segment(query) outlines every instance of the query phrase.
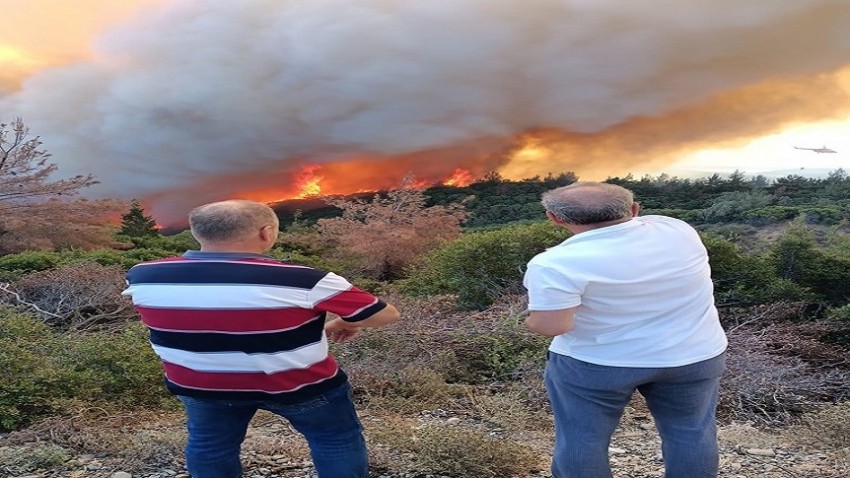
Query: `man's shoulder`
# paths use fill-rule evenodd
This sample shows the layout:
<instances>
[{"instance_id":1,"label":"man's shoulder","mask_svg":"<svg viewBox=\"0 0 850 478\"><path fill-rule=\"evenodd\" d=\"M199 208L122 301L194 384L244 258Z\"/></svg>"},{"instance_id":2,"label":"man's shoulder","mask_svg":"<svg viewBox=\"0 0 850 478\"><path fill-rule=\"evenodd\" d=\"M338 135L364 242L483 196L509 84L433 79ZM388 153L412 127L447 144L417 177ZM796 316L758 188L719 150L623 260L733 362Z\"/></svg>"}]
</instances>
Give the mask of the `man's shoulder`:
<instances>
[{"instance_id":1,"label":"man's shoulder","mask_svg":"<svg viewBox=\"0 0 850 478\"><path fill-rule=\"evenodd\" d=\"M662 228L669 230L671 229L694 234L697 233L693 226L683 220L667 216L659 215L645 215L634 219L646 224L662 226Z\"/></svg>"}]
</instances>

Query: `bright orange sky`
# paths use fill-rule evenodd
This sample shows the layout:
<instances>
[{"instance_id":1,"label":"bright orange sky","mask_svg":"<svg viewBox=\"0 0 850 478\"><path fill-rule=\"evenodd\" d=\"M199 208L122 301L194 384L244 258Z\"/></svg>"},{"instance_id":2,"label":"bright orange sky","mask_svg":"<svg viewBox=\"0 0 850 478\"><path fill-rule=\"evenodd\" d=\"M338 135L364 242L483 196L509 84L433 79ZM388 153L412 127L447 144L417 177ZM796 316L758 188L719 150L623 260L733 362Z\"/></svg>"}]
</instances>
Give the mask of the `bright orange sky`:
<instances>
[{"instance_id":1,"label":"bright orange sky","mask_svg":"<svg viewBox=\"0 0 850 478\"><path fill-rule=\"evenodd\" d=\"M0 92L13 88L15 84L35 72L46 67L66 64L89 57L93 41L101 31L146 7L166 2L165 0L3 0L3 26L0 30Z\"/></svg>"}]
</instances>

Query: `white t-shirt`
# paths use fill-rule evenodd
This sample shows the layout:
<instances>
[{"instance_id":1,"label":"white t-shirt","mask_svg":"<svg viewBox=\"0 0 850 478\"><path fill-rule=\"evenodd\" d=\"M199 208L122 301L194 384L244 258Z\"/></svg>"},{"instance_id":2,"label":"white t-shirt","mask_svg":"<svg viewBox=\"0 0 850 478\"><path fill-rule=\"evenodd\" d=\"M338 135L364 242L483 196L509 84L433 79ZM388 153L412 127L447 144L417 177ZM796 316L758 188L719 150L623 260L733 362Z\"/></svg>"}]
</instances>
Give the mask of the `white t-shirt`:
<instances>
[{"instance_id":1,"label":"white t-shirt","mask_svg":"<svg viewBox=\"0 0 850 478\"><path fill-rule=\"evenodd\" d=\"M536 256L529 262L524 282L529 294L529 309L540 311L556 310L576 307L574 329L554 338L548 350L587 362L607 366L656 368L687 365L717 356L725 350L727 341L715 308L707 252L695 230L683 221L663 216L643 216L618 224L580 233Z\"/></svg>"}]
</instances>

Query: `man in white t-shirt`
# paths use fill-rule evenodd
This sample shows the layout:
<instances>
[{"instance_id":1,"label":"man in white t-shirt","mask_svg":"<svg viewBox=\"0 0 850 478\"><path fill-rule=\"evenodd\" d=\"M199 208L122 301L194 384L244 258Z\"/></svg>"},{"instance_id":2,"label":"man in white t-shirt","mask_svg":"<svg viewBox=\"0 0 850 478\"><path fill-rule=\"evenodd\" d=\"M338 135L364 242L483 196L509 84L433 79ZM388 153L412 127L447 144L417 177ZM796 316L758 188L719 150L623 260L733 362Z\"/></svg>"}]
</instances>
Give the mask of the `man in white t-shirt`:
<instances>
[{"instance_id":1,"label":"man in white t-shirt","mask_svg":"<svg viewBox=\"0 0 850 478\"><path fill-rule=\"evenodd\" d=\"M553 337L545 374L546 383L555 418L556 440L552 470L554 478L611 478L608 456L609 441L635 389L645 397L661 437L666 478L715 478L718 473L718 452L715 417L720 379L725 363L726 337L718 319L706 250L694 228L679 220L662 216L637 217L639 207L630 191L614 184L580 182L544 193L542 202L549 220L573 233L572 237L531 259L523 282L528 290L530 314L525 323L531 331Z\"/></svg>"}]
</instances>

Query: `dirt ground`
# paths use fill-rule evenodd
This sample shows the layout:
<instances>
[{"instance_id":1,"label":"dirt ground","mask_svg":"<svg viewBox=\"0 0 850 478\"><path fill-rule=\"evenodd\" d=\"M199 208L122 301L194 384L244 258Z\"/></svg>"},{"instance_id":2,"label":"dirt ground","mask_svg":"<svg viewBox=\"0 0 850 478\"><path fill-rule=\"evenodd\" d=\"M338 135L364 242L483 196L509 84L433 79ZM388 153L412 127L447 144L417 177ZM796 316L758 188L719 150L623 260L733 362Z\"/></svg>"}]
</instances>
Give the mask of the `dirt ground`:
<instances>
[{"instance_id":1,"label":"dirt ground","mask_svg":"<svg viewBox=\"0 0 850 478\"><path fill-rule=\"evenodd\" d=\"M113 417L102 420L102 427L98 429L95 421L74 425L65 421L42 425L35 429L8 435L0 439L0 457L5 457L7 463L0 462L0 476L22 478L189 478L182 464L180 447L185 436L181 413L173 412L128 421ZM719 437L721 448L720 478L840 478L850 476L849 450L824 450L795 444L793 431L761 431L745 424L733 424L720 427ZM283 422L271 415L259 414L253 421L243 448L244 476L248 478L310 478L315 477L304 442ZM629 408L608 450L615 478L660 478L663 472L659 441L650 416L642 411ZM385 446L370 444L374 478L441 478L462 475L441 473L437 470L417 470L399 466L405 459ZM517 477L549 477L548 464L552 439L551 431L527 431L510 434L509 439L525 444L539 454L539 464L525 474L511 475ZM53 440L67 450L77 450L49 468L34 468L35 460ZM447 426L467 426L467 419L447 413L430 413L425 411L412 420L425 424L439 422ZM385 421L385 417L365 411L362 416L367 436Z\"/></svg>"}]
</instances>

